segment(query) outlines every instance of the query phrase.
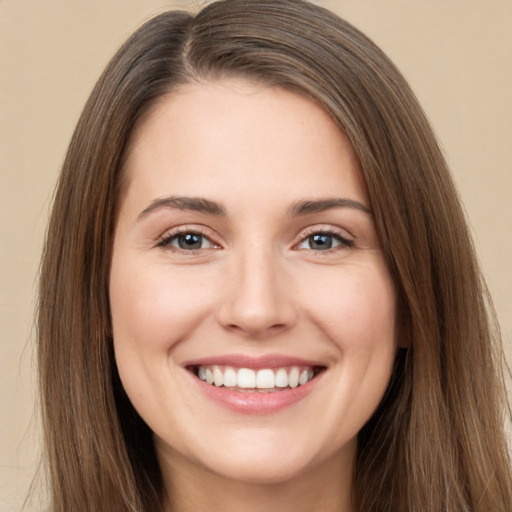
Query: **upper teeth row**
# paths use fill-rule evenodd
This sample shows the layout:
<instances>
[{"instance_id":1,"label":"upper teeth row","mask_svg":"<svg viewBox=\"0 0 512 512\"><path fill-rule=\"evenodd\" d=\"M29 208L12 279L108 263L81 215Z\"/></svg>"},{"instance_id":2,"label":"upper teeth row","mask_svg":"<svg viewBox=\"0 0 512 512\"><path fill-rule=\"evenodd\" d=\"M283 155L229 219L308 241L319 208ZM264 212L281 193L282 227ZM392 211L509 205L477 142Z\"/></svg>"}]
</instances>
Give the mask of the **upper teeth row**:
<instances>
[{"instance_id":1,"label":"upper teeth row","mask_svg":"<svg viewBox=\"0 0 512 512\"><path fill-rule=\"evenodd\" d=\"M288 368L270 369L261 369L256 371L252 369L246 368L221 367L217 366L205 367L202 366L197 369L197 376L202 380L210 384L217 386L266 389L291 387L292 388L305 384L313 378L315 373L311 367L307 368L292 367Z\"/></svg>"}]
</instances>

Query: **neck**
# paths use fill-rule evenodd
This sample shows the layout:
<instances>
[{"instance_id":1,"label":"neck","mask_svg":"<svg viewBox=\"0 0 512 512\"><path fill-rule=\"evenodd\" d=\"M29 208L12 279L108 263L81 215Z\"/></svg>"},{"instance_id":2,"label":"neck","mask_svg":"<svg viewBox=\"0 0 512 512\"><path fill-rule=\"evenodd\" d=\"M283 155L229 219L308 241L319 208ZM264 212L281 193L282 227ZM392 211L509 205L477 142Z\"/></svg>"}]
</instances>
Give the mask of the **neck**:
<instances>
[{"instance_id":1,"label":"neck","mask_svg":"<svg viewBox=\"0 0 512 512\"><path fill-rule=\"evenodd\" d=\"M350 499L355 449L348 461L346 457L334 457L312 468L308 471L281 482L271 483L247 482L230 479L198 466L175 453L170 457L169 453L159 457L164 479L164 484L168 498L165 504L165 512L195 512L199 511L224 512L260 512L264 510L268 512L353 512Z\"/></svg>"}]
</instances>

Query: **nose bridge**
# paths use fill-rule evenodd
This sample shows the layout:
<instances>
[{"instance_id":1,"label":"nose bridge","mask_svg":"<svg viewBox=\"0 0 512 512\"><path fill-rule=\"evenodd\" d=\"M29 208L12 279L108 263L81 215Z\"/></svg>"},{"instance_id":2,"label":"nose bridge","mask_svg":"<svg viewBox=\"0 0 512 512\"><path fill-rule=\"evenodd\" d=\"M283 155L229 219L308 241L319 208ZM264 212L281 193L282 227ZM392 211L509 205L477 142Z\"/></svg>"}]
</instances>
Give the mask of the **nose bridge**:
<instances>
[{"instance_id":1,"label":"nose bridge","mask_svg":"<svg viewBox=\"0 0 512 512\"><path fill-rule=\"evenodd\" d=\"M234 254L231 262L233 271L230 275L232 282L226 284L227 292L224 296L220 310L219 320L225 327L243 332L252 336L257 336L272 330L282 330L291 324L294 320L295 315L285 276L281 274L282 268L279 256L270 244L252 242L238 249Z\"/></svg>"}]
</instances>

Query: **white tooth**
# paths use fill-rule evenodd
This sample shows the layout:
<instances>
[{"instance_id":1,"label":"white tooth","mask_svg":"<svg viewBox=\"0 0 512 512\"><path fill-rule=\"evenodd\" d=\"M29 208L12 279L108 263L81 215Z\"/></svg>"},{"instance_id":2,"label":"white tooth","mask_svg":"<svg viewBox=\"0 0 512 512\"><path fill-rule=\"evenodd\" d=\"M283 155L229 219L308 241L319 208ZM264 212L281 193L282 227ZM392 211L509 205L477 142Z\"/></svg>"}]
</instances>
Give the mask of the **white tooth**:
<instances>
[{"instance_id":1,"label":"white tooth","mask_svg":"<svg viewBox=\"0 0 512 512\"><path fill-rule=\"evenodd\" d=\"M300 373L299 382L299 384L302 385L306 384L308 381L308 369L304 370Z\"/></svg>"},{"instance_id":2,"label":"white tooth","mask_svg":"<svg viewBox=\"0 0 512 512\"><path fill-rule=\"evenodd\" d=\"M285 369L281 368L276 372L275 379L275 386L281 388L288 387L288 375Z\"/></svg>"},{"instance_id":3,"label":"white tooth","mask_svg":"<svg viewBox=\"0 0 512 512\"><path fill-rule=\"evenodd\" d=\"M224 374L224 386L227 387L236 387L237 385L237 375L234 369L230 367L229 367L225 369Z\"/></svg>"},{"instance_id":4,"label":"white tooth","mask_svg":"<svg viewBox=\"0 0 512 512\"><path fill-rule=\"evenodd\" d=\"M314 372L313 369L309 369L308 372L308 381L312 380L314 376Z\"/></svg>"},{"instance_id":5,"label":"white tooth","mask_svg":"<svg viewBox=\"0 0 512 512\"><path fill-rule=\"evenodd\" d=\"M206 379L206 381L208 384L212 384L214 381L214 377L212 372L210 369L206 369L205 375Z\"/></svg>"},{"instance_id":6,"label":"white tooth","mask_svg":"<svg viewBox=\"0 0 512 512\"><path fill-rule=\"evenodd\" d=\"M198 372L198 378L204 381L206 380L206 373L204 368L203 367L199 367Z\"/></svg>"},{"instance_id":7,"label":"white tooth","mask_svg":"<svg viewBox=\"0 0 512 512\"><path fill-rule=\"evenodd\" d=\"M269 369L262 369L257 372L256 378L257 382L256 384L257 388L273 388L275 385L275 378L273 370Z\"/></svg>"},{"instance_id":8,"label":"white tooth","mask_svg":"<svg viewBox=\"0 0 512 512\"><path fill-rule=\"evenodd\" d=\"M237 383L238 387L243 388L256 388L256 377L255 373L252 369L240 368L237 374Z\"/></svg>"},{"instance_id":9,"label":"white tooth","mask_svg":"<svg viewBox=\"0 0 512 512\"><path fill-rule=\"evenodd\" d=\"M299 382L299 369L296 367L292 367L289 373L288 378L288 385L292 388L294 388L298 386Z\"/></svg>"},{"instance_id":10,"label":"white tooth","mask_svg":"<svg viewBox=\"0 0 512 512\"><path fill-rule=\"evenodd\" d=\"M213 372L214 382L215 386L219 387L223 385L224 382L223 373L218 367L214 367Z\"/></svg>"}]
</instances>

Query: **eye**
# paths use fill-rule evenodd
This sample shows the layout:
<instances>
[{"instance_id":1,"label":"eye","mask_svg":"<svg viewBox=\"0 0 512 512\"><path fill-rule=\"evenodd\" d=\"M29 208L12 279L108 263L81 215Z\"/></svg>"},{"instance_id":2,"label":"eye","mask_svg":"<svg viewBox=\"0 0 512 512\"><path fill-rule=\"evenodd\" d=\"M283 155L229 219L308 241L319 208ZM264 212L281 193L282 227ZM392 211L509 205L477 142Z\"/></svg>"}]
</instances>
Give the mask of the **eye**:
<instances>
[{"instance_id":1,"label":"eye","mask_svg":"<svg viewBox=\"0 0 512 512\"><path fill-rule=\"evenodd\" d=\"M297 246L298 249L302 249L318 251L326 251L340 247L351 247L355 244L339 234L331 232L316 232L309 235L300 242Z\"/></svg>"},{"instance_id":2,"label":"eye","mask_svg":"<svg viewBox=\"0 0 512 512\"><path fill-rule=\"evenodd\" d=\"M214 248L219 247L208 238L200 233L192 231L183 231L185 232L172 233L162 239L158 246L171 249L176 249L184 251L195 251L203 249Z\"/></svg>"}]
</instances>

